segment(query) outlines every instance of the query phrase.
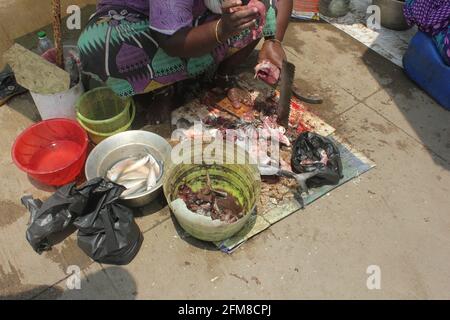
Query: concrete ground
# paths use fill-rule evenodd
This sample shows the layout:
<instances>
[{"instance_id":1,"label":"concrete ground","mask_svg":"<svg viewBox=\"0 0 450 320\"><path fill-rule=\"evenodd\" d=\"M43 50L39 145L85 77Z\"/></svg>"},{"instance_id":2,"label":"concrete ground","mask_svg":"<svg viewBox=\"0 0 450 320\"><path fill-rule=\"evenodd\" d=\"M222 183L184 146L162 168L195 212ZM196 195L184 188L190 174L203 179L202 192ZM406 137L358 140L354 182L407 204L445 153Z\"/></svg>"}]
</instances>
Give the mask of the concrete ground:
<instances>
[{"instance_id":1,"label":"concrete ground","mask_svg":"<svg viewBox=\"0 0 450 320\"><path fill-rule=\"evenodd\" d=\"M140 211L136 219L145 237L143 247L134 261L126 267L113 267L94 263L81 252L73 235L42 256L35 254L24 238L29 215L20 204L19 198L26 192L45 199L49 194L34 187L23 173L13 165L9 152L15 136L39 117L29 96L18 97L0 109L0 127L2 131L0 162L0 297L31 299L104 299L240 299L346 299L423 299L450 298L450 189L450 115L410 81L399 68L328 24L318 23L292 23L288 32L286 47L290 59L297 65L298 84L306 90L317 92L325 97L325 104L310 108L336 128L339 135L376 162L377 167L360 178L341 187L304 210L294 214L247 242L230 256L217 251L211 246L182 236L168 209L157 203ZM82 290L67 290L67 267L76 264L82 269ZM367 268L373 264L381 268L381 290L368 290L366 283L368 277Z\"/></svg>"}]
</instances>

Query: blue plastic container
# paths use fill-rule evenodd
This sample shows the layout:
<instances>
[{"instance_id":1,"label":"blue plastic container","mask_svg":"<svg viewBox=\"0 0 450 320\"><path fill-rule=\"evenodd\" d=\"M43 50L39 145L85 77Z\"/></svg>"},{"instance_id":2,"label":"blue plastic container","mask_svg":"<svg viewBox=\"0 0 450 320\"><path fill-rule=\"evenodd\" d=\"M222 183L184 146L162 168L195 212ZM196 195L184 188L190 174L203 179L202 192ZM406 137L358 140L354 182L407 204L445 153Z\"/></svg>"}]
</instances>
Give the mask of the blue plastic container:
<instances>
[{"instance_id":1,"label":"blue plastic container","mask_svg":"<svg viewBox=\"0 0 450 320\"><path fill-rule=\"evenodd\" d=\"M403 59L404 68L409 77L446 109L450 110L450 67L443 60L431 37L422 32L418 32L413 38Z\"/></svg>"}]
</instances>

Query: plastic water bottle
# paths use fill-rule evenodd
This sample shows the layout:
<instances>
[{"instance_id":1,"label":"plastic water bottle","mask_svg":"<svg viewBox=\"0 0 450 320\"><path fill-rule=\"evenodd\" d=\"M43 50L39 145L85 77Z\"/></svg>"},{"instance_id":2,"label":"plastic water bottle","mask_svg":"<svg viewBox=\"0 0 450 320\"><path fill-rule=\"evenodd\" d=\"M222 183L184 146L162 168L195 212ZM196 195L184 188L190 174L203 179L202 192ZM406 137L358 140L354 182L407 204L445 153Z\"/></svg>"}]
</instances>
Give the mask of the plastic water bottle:
<instances>
[{"instance_id":1,"label":"plastic water bottle","mask_svg":"<svg viewBox=\"0 0 450 320\"><path fill-rule=\"evenodd\" d=\"M38 37L37 53L40 55L41 55L50 49L53 48L53 45L49 38L47 36L46 32L42 31L41 31L37 33Z\"/></svg>"}]
</instances>

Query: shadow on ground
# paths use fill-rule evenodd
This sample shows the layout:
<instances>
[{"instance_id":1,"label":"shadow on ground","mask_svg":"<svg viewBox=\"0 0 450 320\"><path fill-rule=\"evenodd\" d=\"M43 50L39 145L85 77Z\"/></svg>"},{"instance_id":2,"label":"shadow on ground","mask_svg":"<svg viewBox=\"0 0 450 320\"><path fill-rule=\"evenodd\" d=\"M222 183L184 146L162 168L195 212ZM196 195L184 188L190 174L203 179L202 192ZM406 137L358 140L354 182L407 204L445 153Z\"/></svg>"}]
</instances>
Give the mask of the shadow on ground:
<instances>
[{"instance_id":1,"label":"shadow on ground","mask_svg":"<svg viewBox=\"0 0 450 320\"><path fill-rule=\"evenodd\" d=\"M350 109L352 104L343 105L349 101L343 99L339 100L335 94L337 86L353 97L353 103L363 103L390 123L424 146L430 156L437 165L450 171L450 112L442 107L425 92L409 79L404 70L344 32L325 22L292 22L289 30L298 30L311 34L306 37L299 37L319 41L327 41L328 45L318 45L311 41L307 43L294 34L287 34L287 44L293 48L300 60L304 51L309 53L308 59L323 64L323 55L328 55L329 66L321 65L318 69L319 74L311 75L312 66L307 66L310 72L306 74L300 65L297 69L297 80L301 89L310 93L317 91L325 97L324 105L315 105L310 108L313 112L317 112L324 120L333 124L343 111ZM363 65L368 71L372 78L368 83L354 83L369 78L364 75L360 77L352 72L358 70L359 65ZM315 57L310 55L316 48L324 47L327 52L317 52ZM386 133L387 128L375 128L382 133ZM367 128L372 126L371 119L368 119ZM353 71L351 63L358 63ZM327 87L320 87L321 82L327 84ZM405 147L398 144L399 150ZM326 70L328 74L322 72Z\"/></svg>"},{"instance_id":2,"label":"shadow on ground","mask_svg":"<svg viewBox=\"0 0 450 320\"><path fill-rule=\"evenodd\" d=\"M449 128L450 120L450 112L446 110L424 91L417 86L414 82L410 80L404 70L379 55L372 50L368 49L362 58L368 69L376 80L389 78L388 84L385 80L379 82L384 91L378 93L384 104L383 107L372 105L370 97L366 103L367 105L389 121L396 121L398 126L409 135L418 140L423 144L436 164L450 171L450 132Z\"/></svg>"},{"instance_id":3,"label":"shadow on ground","mask_svg":"<svg viewBox=\"0 0 450 320\"><path fill-rule=\"evenodd\" d=\"M52 287L40 286L21 286L22 291L15 294L0 296L0 300L53 300L57 299L66 300L92 300L115 299L121 299L132 300L137 293L137 286L135 280L128 271L121 267L106 267L105 269L101 269L95 273L86 275L82 274L79 284L79 289L77 289L78 284L74 274L68 277ZM108 274L114 274L114 282L110 279Z\"/></svg>"},{"instance_id":4,"label":"shadow on ground","mask_svg":"<svg viewBox=\"0 0 450 320\"><path fill-rule=\"evenodd\" d=\"M172 222L174 225L177 233L180 239L193 246L203 250L214 251L218 251L218 248L211 242L206 242L195 238L188 234L181 226L176 219L172 213L171 218Z\"/></svg>"}]
</instances>

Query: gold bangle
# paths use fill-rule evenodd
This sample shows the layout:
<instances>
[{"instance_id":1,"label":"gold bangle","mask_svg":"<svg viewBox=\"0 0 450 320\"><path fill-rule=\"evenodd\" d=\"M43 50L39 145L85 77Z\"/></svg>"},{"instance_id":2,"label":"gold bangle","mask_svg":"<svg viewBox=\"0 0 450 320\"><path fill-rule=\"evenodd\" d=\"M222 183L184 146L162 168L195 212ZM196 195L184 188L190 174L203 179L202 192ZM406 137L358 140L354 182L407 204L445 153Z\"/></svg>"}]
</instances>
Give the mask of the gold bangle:
<instances>
[{"instance_id":1,"label":"gold bangle","mask_svg":"<svg viewBox=\"0 0 450 320\"><path fill-rule=\"evenodd\" d=\"M222 18L220 18L216 24L215 29L215 34L216 40L219 44L223 44L224 43L220 40L219 33L219 28L221 21L222 23Z\"/></svg>"}]
</instances>

